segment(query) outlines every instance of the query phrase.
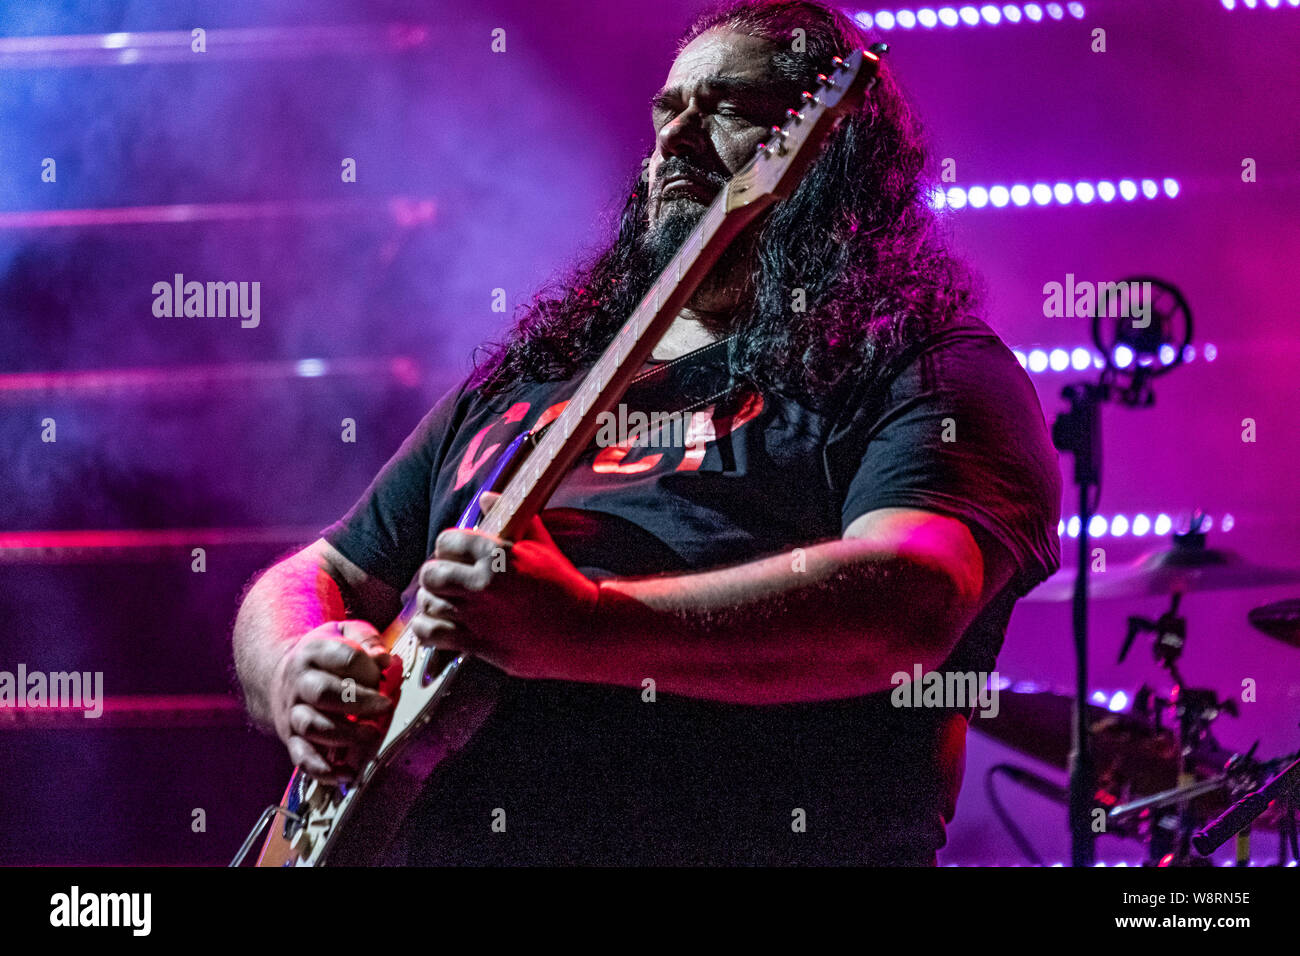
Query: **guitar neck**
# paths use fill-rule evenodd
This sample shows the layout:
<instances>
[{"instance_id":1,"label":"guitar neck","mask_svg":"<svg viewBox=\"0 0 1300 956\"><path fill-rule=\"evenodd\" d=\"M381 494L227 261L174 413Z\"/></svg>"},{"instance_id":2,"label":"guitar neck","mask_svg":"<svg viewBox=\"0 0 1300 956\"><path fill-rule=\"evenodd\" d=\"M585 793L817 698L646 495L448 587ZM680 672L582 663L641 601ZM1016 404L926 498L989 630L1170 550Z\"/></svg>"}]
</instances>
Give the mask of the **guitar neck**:
<instances>
[{"instance_id":1,"label":"guitar neck","mask_svg":"<svg viewBox=\"0 0 1300 956\"><path fill-rule=\"evenodd\" d=\"M804 92L799 109L788 109L789 122L783 128L773 127L771 139L759 147L758 154L726 183L702 218L525 461L479 527L488 533L514 541L540 509L596 433L599 416L616 404L653 349L733 239L767 207L792 191L814 158L821 143L844 113L859 106L876 78L885 44L878 44L869 51L857 50L845 60L835 57L830 75L821 75L814 92Z\"/></svg>"},{"instance_id":2,"label":"guitar neck","mask_svg":"<svg viewBox=\"0 0 1300 956\"><path fill-rule=\"evenodd\" d=\"M742 201L735 198L743 192L749 167L737 174L719 194L594 366L590 369L583 382L504 489L500 498L480 525L480 529L510 541L519 536L530 519L544 507L548 498L596 433L601 413L615 406L656 345L730 243L774 199L770 195Z\"/></svg>"}]
</instances>

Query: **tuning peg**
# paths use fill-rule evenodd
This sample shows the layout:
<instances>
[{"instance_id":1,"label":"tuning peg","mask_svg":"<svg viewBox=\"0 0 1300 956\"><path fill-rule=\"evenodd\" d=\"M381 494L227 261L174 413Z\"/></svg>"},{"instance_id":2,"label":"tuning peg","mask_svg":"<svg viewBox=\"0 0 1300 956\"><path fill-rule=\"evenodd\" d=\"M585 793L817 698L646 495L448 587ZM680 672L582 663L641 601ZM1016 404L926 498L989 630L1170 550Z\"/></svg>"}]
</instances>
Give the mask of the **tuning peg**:
<instances>
[{"instance_id":1,"label":"tuning peg","mask_svg":"<svg viewBox=\"0 0 1300 956\"><path fill-rule=\"evenodd\" d=\"M836 83L825 74L818 74L817 77L819 84L829 87L835 87Z\"/></svg>"},{"instance_id":2,"label":"tuning peg","mask_svg":"<svg viewBox=\"0 0 1300 956\"><path fill-rule=\"evenodd\" d=\"M801 95L801 100L806 103L810 103L818 106L820 102L814 94L808 91L804 91Z\"/></svg>"},{"instance_id":3,"label":"tuning peg","mask_svg":"<svg viewBox=\"0 0 1300 956\"><path fill-rule=\"evenodd\" d=\"M787 109L786 114L788 118L796 122L803 120L803 114L793 109Z\"/></svg>"},{"instance_id":4,"label":"tuning peg","mask_svg":"<svg viewBox=\"0 0 1300 956\"><path fill-rule=\"evenodd\" d=\"M833 66L837 70L844 68L844 61L841 57L833 56L831 61Z\"/></svg>"}]
</instances>

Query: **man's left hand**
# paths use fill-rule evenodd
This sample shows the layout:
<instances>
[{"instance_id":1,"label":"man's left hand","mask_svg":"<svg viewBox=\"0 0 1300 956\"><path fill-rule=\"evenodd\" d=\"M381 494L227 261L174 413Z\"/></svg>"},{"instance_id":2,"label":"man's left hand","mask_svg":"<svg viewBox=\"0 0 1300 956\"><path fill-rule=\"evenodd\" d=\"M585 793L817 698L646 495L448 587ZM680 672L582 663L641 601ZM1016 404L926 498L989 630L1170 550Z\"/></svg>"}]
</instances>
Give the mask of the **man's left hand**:
<instances>
[{"instance_id":1,"label":"man's left hand","mask_svg":"<svg viewBox=\"0 0 1300 956\"><path fill-rule=\"evenodd\" d=\"M515 677L573 679L577 663L589 653L594 627L598 585L584 575L560 552L539 518L534 517L523 537L512 543L477 530L447 529L436 538L434 557L420 568L417 613L409 625L420 641L444 649L474 654ZM485 492L479 504L486 513L499 496Z\"/></svg>"}]
</instances>

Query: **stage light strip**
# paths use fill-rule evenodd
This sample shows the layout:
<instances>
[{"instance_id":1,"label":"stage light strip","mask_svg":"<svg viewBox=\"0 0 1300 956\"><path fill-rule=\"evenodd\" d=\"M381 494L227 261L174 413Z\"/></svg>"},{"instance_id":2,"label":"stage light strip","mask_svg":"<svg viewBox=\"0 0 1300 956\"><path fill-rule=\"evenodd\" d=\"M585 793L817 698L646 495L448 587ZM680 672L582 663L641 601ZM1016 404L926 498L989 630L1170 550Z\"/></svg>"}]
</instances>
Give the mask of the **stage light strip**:
<instances>
[{"instance_id":1,"label":"stage light strip","mask_svg":"<svg viewBox=\"0 0 1300 956\"><path fill-rule=\"evenodd\" d=\"M1079 204L1110 203L1118 199L1126 202L1163 198L1175 199L1181 194L1181 186L1175 178L1165 177L1159 180L1152 178L1065 182L1004 185L963 187L959 186L939 187L931 196L930 204L933 209L996 208Z\"/></svg>"},{"instance_id":2,"label":"stage light strip","mask_svg":"<svg viewBox=\"0 0 1300 956\"><path fill-rule=\"evenodd\" d=\"M428 198L388 197L389 199L299 200L231 203L182 203L165 205L0 212L0 229L27 229L167 224L220 221L245 221L284 218L310 218L363 215L379 212L388 216L399 226L408 227L432 221L436 214L436 203Z\"/></svg>"},{"instance_id":3,"label":"stage light strip","mask_svg":"<svg viewBox=\"0 0 1300 956\"><path fill-rule=\"evenodd\" d=\"M420 367L411 357L397 356L389 358L307 358L291 361L240 362L216 365L194 365L152 368L129 368L50 372L0 373L0 402L8 397L26 398L34 394L91 396L135 392L168 392L206 390L215 387L322 377L362 379L371 382L392 382L404 387L416 387L424 377Z\"/></svg>"},{"instance_id":4,"label":"stage light strip","mask_svg":"<svg viewBox=\"0 0 1300 956\"><path fill-rule=\"evenodd\" d=\"M0 68L23 69L91 65L128 65L163 62L191 62L197 64L219 59L284 59L322 55L354 55L388 51L403 51L425 45L432 31L424 24L410 24L233 28L207 28L201 23L194 24L205 29L204 52L195 52L192 30L121 32L105 34L0 37Z\"/></svg>"},{"instance_id":5,"label":"stage light strip","mask_svg":"<svg viewBox=\"0 0 1300 956\"><path fill-rule=\"evenodd\" d=\"M1279 9L1283 5L1282 0L1220 0L1224 10L1232 11L1239 8L1249 9L1253 10L1259 8ZM1300 8L1300 0L1286 0L1286 5L1292 8Z\"/></svg>"},{"instance_id":6,"label":"stage light strip","mask_svg":"<svg viewBox=\"0 0 1300 956\"><path fill-rule=\"evenodd\" d=\"M1073 348L1055 347L1048 348L1034 347L1027 350L1012 348L1013 353L1020 365L1032 374L1059 373L1069 371L1083 371L1103 368L1105 363L1101 353L1091 346L1077 346ZM1218 356L1217 346L1212 343L1207 343L1200 347L1189 344L1183 348L1183 363L1189 363L1199 360L1214 362ZM1143 356L1137 363L1143 367L1172 364L1175 358L1174 346L1164 345L1157 356ZM1116 348L1114 356L1116 367L1123 369L1133 365L1134 353L1128 347L1121 345Z\"/></svg>"},{"instance_id":7,"label":"stage light strip","mask_svg":"<svg viewBox=\"0 0 1300 956\"><path fill-rule=\"evenodd\" d=\"M885 31L917 28L995 26L1002 24L1035 23L1064 20L1068 17L1078 20L1085 17L1085 8L1081 2L1058 3L1045 3L961 5L912 9L882 10L872 13L864 11L855 14L855 21L864 28Z\"/></svg>"},{"instance_id":8,"label":"stage light strip","mask_svg":"<svg viewBox=\"0 0 1300 956\"><path fill-rule=\"evenodd\" d=\"M0 730L53 729L96 729L198 727L235 727L245 724L244 707L240 701L227 695L209 694L155 695L105 696L100 702L102 710L98 717L88 717L85 706L51 705L32 706L0 705Z\"/></svg>"},{"instance_id":9,"label":"stage light strip","mask_svg":"<svg viewBox=\"0 0 1300 956\"><path fill-rule=\"evenodd\" d=\"M320 526L279 526L275 527L200 528L7 532L0 534L0 565L61 564L94 561L155 560L169 556L183 556L187 560L192 548L273 546L282 547L308 542L319 536Z\"/></svg>"},{"instance_id":10,"label":"stage light strip","mask_svg":"<svg viewBox=\"0 0 1300 956\"><path fill-rule=\"evenodd\" d=\"M1120 513L1108 517L1100 514L1091 517L1089 527L1089 535L1094 538L1107 537L1129 537L1142 538L1150 534L1156 537L1166 537L1173 532L1173 516L1161 511L1153 516L1140 512L1132 515ZM1058 523L1058 536L1079 537L1081 523L1078 515L1072 515L1061 519ZM1224 513L1217 523L1219 532L1230 532L1235 526L1235 517L1230 513ZM1201 531L1210 531L1216 527L1216 521L1212 515L1204 513Z\"/></svg>"}]
</instances>

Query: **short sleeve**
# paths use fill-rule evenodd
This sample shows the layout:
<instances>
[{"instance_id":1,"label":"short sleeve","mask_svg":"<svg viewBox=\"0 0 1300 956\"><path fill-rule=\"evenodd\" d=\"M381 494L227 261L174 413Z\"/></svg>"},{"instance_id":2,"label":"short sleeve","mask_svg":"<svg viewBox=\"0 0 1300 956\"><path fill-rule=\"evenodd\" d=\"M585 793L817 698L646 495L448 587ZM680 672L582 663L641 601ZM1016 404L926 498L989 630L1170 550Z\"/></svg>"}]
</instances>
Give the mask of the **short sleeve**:
<instances>
[{"instance_id":1,"label":"short sleeve","mask_svg":"<svg viewBox=\"0 0 1300 956\"><path fill-rule=\"evenodd\" d=\"M842 498L842 528L874 509L908 506L957 518L1001 543L1017 564L1012 584L1020 595L1028 591L1060 567L1059 522L1061 482L1058 460L1032 383L1007 347L985 326L985 331L955 330L913 351L883 384L860 387L828 440L828 462Z\"/></svg>"},{"instance_id":2,"label":"short sleeve","mask_svg":"<svg viewBox=\"0 0 1300 956\"><path fill-rule=\"evenodd\" d=\"M320 533L323 538L362 570L401 591L405 589L426 557L433 477L440 468L455 427L457 412L466 386L462 385L446 393L429 411L385 465L346 515Z\"/></svg>"}]
</instances>

